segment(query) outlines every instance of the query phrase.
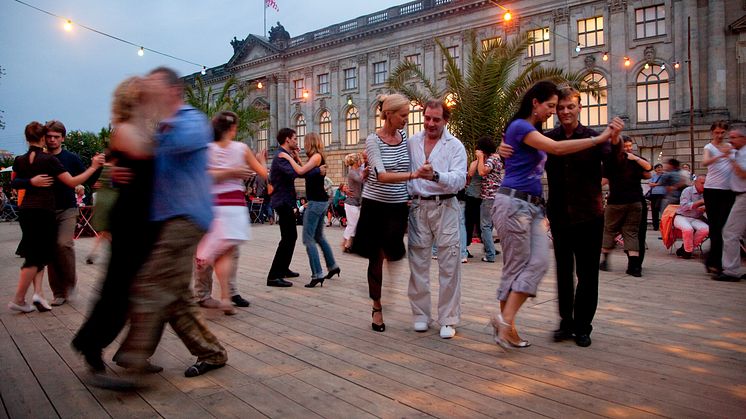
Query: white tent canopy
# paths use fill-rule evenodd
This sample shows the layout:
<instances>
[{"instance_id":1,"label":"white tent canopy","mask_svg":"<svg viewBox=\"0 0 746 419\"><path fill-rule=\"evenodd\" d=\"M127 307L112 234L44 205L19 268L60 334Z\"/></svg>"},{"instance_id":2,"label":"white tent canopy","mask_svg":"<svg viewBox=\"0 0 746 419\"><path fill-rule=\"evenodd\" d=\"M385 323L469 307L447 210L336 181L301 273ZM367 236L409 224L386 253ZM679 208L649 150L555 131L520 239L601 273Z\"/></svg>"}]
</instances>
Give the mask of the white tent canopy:
<instances>
[{"instance_id":1,"label":"white tent canopy","mask_svg":"<svg viewBox=\"0 0 746 419\"><path fill-rule=\"evenodd\" d=\"M0 171L1 172L10 172L14 169L13 168L12 166L5 168L1 170Z\"/></svg>"}]
</instances>

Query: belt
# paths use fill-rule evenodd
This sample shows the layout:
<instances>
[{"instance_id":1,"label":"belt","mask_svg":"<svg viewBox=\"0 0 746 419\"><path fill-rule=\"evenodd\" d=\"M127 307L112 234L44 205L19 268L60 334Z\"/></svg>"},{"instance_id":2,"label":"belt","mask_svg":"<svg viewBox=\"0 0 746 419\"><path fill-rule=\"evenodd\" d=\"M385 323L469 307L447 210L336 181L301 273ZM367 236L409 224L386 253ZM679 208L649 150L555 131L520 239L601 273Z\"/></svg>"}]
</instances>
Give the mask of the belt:
<instances>
[{"instance_id":1,"label":"belt","mask_svg":"<svg viewBox=\"0 0 746 419\"><path fill-rule=\"evenodd\" d=\"M411 197L414 199L427 200L444 200L456 197L456 194L441 194L443 195L422 196L415 196Z\"/></svg>"},{"instance_id":2,"label":"belt","mask_svg":"<svg viewBox=\"0 0 746 419\"><path fill-rule=\"evenodd\" d=\"M537 205L544 206L544 198L536 196L520 191L510 188L505 187L501 187L497 189L497 193L498 193L526 201L532 204Z\"/></svg>"}]
</instances>

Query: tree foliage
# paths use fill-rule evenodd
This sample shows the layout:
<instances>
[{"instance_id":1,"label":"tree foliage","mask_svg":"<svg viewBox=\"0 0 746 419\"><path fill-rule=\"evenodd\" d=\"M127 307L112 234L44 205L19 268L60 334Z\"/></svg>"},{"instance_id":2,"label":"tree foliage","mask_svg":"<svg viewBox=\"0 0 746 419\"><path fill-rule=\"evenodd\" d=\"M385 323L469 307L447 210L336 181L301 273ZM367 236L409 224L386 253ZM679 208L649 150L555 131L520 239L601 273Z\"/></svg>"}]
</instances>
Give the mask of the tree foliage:
<instances>
[{"instance_id":1,"label":"tree foliage","mask_svg":"<svg viewBox=\"0 0 746 419\"><path fill-rule=\"evenodd\" d=\"M83 131L75 130L67 132L63 145L65 149L74 153L78 154L81 158L85 166L88 167L91 163L91 159L95 154L103 152L104 148L108 145L108 137L103 137L92 132L88 131ZM102 129L103 134L108 129Z\"/></svg>"},{"instance_id":2,"label":"tree foliage","mask_svg":"<svg viewBox=\"0 0 746 419\"><path fill-rule=\"evenodd\" d=\"M578 89L594 90L584 82L581 73L570 73L555 67L544 67L536 62L530 62L523 67L519 67L530 43L530 37L518 37L509 42L495 42L484 46L480 44L472 31L465 43L469 51L463 72L441 41L435 40L445 59L445 88L439 89L421 70L416 64L405 62L395 68L386 82L388 87L405 95L421 106L430 98L441 99L452 105L448 129L465 144L468 153L472 156L476 142L480 137L487 135L501 141L503 132L509 120L518 108L522 95L536 82L543 80L570 85Z\"/></svg>"},{"instance_id":3,"label":"tree foliage","mask_svg":"<svg viewBox=\"0 0 746 419\"><path fill-rule=\"evenodd\" d=\"M206 87L202 78L197 76L193 85L187 85L185 89L185 99L187 103L203 112L211 118L220 111L231 111L237 114L239 118L239 122L237 138L255 137L257 131L268 127L269 112L262 108L247 103L250 95L256 88L252 83L241 83L234 77L230 77L219 91L214 92L212 86Z\"/></svg>"}]
</instances>

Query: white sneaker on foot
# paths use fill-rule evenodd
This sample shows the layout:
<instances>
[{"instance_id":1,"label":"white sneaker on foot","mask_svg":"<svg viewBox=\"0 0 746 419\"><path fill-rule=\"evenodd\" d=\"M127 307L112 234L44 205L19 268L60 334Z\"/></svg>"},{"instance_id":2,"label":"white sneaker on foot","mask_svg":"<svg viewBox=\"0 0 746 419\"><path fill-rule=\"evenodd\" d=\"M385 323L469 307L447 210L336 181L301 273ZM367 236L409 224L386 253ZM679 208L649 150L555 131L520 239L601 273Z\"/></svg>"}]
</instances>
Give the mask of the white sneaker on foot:
<instances>
[{"instance_id":1,"label":"white sneaker on foot","mask_svg":"<svg viewBox=\"0 0 746 419\"><path fill-rule=\"evenodd\" d=\"M421 322L417 321L415 322L414 323L414 330L417 332L423 332L427 331L429 327L427 322Z\"/></svg>"},{"instance_id":2,"label":"white sneaker on foot","mask_svg":"<svg viewBox=\"0 0 746 419\"><path fill-rule=\"evenodd\" d=\"M441 327L440 332L440 337L444 339L449 339L455 336L456 332L454 326L449 325L445 325Z\"/></svg>"},{"instance_id":3,"label":"white sneaker on foot","mask_svg":"<svg viewBox=\"0 0 746 419\"><path fill-rule=\"evenodd\" d=\"M50 305L47 300L37 294L34 294L32 298L32 302L33 304L39 312L51 311L53 309Z\"/></svg>"}]
</instances>

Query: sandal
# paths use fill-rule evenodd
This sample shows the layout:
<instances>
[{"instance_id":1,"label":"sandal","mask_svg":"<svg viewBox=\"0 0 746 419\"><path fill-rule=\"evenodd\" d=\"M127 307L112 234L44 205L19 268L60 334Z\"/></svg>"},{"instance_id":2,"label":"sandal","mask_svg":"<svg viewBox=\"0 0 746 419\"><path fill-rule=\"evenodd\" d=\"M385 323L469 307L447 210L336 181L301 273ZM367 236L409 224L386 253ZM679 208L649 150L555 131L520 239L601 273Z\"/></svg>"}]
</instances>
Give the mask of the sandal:
<instances>
[{"instance_id":1,"label":"sandal","mask_svg":"<svg viewBox=\"0 0 746 419\"><path fill-rule=\"evenodd\" d=\"M385 330L385 323L377 324L372 322L371 325L373 331L380 332L384 332ZM381 312L382 314L382 308L374 308L376 307L372 308L372 318L375 314L376 313Z\"/></svg>"}]
</instances>

